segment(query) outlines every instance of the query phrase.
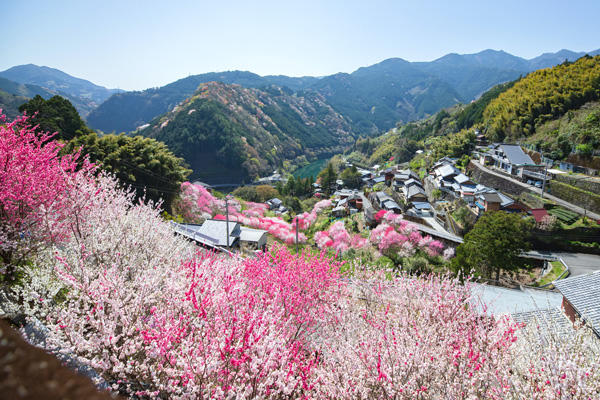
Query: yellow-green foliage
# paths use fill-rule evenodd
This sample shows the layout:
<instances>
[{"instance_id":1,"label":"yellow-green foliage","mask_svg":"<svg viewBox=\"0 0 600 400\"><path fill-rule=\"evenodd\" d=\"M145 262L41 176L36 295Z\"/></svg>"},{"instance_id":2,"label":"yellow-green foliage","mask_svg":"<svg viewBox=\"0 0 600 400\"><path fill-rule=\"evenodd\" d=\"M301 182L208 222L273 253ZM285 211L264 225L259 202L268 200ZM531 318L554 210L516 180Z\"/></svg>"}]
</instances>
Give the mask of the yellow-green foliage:
<instances>
[{"instance_id":1,"label":"yellow-green foliage","mask_svg":"<svg viewBox=\"0 0 600 400\"><path fill-rule=\"evenodd\" d=\"M469 154L475 147L475 133L472 129L467 130L464 129L459 132L439 137L432 138L429 143L430 152L429 159L434 161L445 156L456 158L459 158L466 154Z\"/></svg>"},{"instance_id":2,"label":"yellow-green foliage","mask_svg":"<svg viewBox=\"0 0 600 400\"><path fill-rule=\"evenodd\" d=\"M496 141L504 140L504 138L515 139L521 136L529 136L534 132L537 126L545 122L559 117L571 109L575 109L586 103L600 98L600 56L594 57L583 57L573 63L565 63L554 67L533 72L516 83L512 88L501 94L487 106L484 112L484 120L488 129L487 134L490 139Z\"/></svg>"}]
</instances>

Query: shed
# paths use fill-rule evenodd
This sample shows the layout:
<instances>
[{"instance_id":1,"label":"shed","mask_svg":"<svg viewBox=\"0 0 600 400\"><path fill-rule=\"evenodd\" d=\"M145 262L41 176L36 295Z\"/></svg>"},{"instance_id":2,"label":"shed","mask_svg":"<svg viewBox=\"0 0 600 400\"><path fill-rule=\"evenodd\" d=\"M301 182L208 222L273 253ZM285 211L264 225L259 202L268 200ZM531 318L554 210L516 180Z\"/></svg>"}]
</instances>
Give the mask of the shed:
<instances>
[{"instance_id":1,"label":"shed","mask_svg":"<svg viewBox=\"0 0 600 400\"><path fill-rule=\"evenodd\" d=\"M245 227L241 227L239 239L241 244L245 244L256 249L265 249L267 242L267 231Z\"/></svg>"}]
</instances>

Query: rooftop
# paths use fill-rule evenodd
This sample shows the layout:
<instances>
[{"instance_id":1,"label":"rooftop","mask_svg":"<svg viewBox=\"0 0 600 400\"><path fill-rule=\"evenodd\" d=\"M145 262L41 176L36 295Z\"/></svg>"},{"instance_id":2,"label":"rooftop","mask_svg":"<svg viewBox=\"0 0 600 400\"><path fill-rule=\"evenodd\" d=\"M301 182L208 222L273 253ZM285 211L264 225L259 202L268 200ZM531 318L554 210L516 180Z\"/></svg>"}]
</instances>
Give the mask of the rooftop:
<instances>
[{"instance_id":1,"label":"rooftop","mask_svg":"<svg viewBox=\"0 0 600 400\"><path fill-rule=\"evenodd\" d=\"M590 274L577 276L552 282L554 285L575 309L580 316L591 326L598 335L600 335L600 272L596 272Z\"/></svg>"},{"instance_id":2,"label":"rooftop","mask_svg":"<svg viewBox=\"0 0 600 400\"><path fill-rule=\"evenodd\" d=\"M519 145L501 144L499 147L503 152L510 163L516 165L535 164L531 157L525 153Z\"/></svg>"}]
</instances>

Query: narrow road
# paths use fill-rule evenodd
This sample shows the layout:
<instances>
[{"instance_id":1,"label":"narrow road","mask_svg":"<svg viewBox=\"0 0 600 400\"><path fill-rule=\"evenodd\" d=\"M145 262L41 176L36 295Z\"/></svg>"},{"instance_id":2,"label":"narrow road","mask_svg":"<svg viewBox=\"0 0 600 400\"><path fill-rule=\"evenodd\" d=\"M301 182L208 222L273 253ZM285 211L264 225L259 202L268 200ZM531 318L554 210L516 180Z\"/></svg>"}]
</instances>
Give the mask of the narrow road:
<instances>
[{"instance_id":1,"label":"narrow road","mask_svg":"<svg viewBox=\"0 0 600 400\"><path fill-rule=\"evenodd\" d=\"M581 215L585 215L595 220L600 220L600 215L568 202L550 194L544 192L544 197L551 200L564 207L568 209ZM470 161L478 168L486 172L509 181L539 195L543 194L542 193L541 189L532 186L510 177L501 173L497 172L482 165L476 160Z\"/></svg>"},{"instance_id":2,"label":"narrow road","mask_svg":"<svg viewBox=\"0 0 600 400\"><path fill-rule=\"evenodd\" d=\"M600 255L596 255L576 253L551 252L552 255L562 259L569 267L570 276L575 276L588 274L596 271L600 271Z\"/></svg>"}]
</instances>

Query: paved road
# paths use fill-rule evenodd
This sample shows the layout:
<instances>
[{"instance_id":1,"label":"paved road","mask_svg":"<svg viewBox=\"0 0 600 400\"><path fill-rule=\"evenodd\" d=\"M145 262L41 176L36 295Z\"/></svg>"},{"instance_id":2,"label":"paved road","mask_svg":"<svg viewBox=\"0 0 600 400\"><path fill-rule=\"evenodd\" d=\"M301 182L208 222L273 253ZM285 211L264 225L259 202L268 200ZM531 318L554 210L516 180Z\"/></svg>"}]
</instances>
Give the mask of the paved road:
<instances>
[{"instance_id":1,"label":"paved road","mask_svg":"<svg viewBox=\"0 0 600 400\"><path fill-rule=\"evenodd\" d=\"M565 263L569 266L570 276L576 276L591 273L595 271L600 271L600 255L596 255L577 253L570 253L552 252L551 254L557 257L562 258Z\"/></svg>"},{"instance_id":2,"label":"paved road","mask_svg":"<svg viewBox=\"0 0 600 400\"><path fill-rule=\"evenodd\" d=\"M591 218L596 220L600 220L600 215L568 202L550 194L544 192L544 197L549 199L566 208L581 215L586 215ZM471 160L476 167L494 175L510 181L535 193L541 195L542 192L540 188L535 187L522 182L516 179L507 176L507 175L497 172L482 165L476 160Z\"/></svg>"}]
</instances>

